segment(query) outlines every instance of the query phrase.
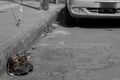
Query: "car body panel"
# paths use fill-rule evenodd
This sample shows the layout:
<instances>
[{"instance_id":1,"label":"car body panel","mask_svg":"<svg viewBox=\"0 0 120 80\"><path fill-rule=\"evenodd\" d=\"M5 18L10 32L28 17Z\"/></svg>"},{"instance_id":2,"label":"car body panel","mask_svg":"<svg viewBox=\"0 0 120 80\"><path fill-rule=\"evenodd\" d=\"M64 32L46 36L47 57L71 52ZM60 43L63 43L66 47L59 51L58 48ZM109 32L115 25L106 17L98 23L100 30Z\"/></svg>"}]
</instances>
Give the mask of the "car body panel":
<instances>
[{"instance_id":1,"label":"car body panel","mask_svg":"<svg viewBox=\"0 0 120 80\"><path fill-rule=\"evenodd\" d=\"M74 0L76 1L72 1L71 6L75 6L84 7L101 7L100 4L101 3L117 3L116 7L115 5L116 8L120 7L120 0L118 1L107 1L109 0L105 1L101 0L102 1L98 0Z\"/></svg>"},{"instance_id":2,"label":"car body panel","mask_svg":"<svg viewBox=\"0 0 120 80\"><path fill-rule=\"evenodd\" d=\"M120 18L120 12L119 14L120 8L120 0L68 0L67 3L67 7L69 12L71 16L81 18L79 17L85 18L83 17L88 18ZM79 13L73 12L75 11L71 9L75 7L77 7L82 9L83 13ZM89 11L93 9L94 10L97 12L95 12ZM98 13L96 10L98 9L99 10ZM109 12L112 10L114 12ZM90 7L91 9L89 9ZM102 12L103 11L105 12Z\"/></svg>"}]
</instances>

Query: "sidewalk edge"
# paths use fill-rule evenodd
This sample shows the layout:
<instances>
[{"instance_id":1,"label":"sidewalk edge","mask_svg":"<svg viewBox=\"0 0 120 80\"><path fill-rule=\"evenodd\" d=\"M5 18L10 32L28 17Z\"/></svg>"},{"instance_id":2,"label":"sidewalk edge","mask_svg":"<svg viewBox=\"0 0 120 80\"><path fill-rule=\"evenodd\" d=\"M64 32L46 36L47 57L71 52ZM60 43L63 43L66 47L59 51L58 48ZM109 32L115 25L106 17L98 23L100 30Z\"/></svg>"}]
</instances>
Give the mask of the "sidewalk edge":
<instances>
[{"instance_id":1,"label":"sidewalk edge","mask_svg":"<svg viewBox=\"0 0 120 80\"><path fill-rule=\"evenodd\" d=\"M15 56L13 55L19 54L23 54L35 43L38 39L42 38L41 35L46 33L52 30L54 27L52 26L51 25L52 22L56 20L54 19L56 19L58 14L64 6L61 6L57 7L54 11L50 12L49 13L47 17L49 18L47 19L43 19L42 22L42 24L40 24L41 22L39 21L38 20L35 24L34 22L34 25L30 25L33 27L30 29L23 32L25 33L20 33L20 34L16 36L12 36L14 37L5 43L4 44L2 49L0 49L0 77L6 70L6 64L8 57Z\"/></svg>"}]
</instances>

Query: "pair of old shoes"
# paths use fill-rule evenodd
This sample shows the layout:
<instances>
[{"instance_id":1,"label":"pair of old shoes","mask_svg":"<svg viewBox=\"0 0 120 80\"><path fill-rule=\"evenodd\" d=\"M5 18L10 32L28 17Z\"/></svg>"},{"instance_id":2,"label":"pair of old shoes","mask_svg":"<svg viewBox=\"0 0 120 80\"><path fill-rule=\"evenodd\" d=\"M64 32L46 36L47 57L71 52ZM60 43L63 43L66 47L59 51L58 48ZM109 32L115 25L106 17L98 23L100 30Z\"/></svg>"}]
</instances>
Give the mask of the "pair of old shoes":
<instances>
[{"instance_id":1,"label":"pair of old shoes","mask_svg":"<svg viewBox=\"0 0 120 80\"><path fill-rule=\"evenodd\" d=\"M27 56L25 55L17 55L13 57L11 57L9 58L7 64L7 71L9 75L16 75L20 76L21 75L25 75L32 71L33 71L33 64L32 66L31 62L27 61Z\"/></svg>"}]
</instances>

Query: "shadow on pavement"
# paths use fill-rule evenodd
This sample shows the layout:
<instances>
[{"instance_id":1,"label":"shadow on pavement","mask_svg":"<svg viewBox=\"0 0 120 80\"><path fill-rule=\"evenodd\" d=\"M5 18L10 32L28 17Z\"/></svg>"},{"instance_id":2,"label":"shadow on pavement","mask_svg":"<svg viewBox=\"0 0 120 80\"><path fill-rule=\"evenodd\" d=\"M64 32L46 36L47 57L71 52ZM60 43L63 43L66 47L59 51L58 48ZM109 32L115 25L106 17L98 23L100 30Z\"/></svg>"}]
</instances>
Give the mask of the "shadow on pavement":
<instances>
[{"instance_id":1,"label":"shadow on pavement","mask_svg":"<svg viewBox=\"0 0 120 80\"><path fill-rule=\"evenodd\" d=\"M78 26L82 28L120 28L120 21L119 23L120 19L84 19L79 21L78 21L76 25L77 26Z\"/></svg>"},{"instance_id":2,"label":"shadow on pavement","mask_svg":"<svg viewBox=\"0 0 120 80\"><path fill-rule=\"evenodd\" d=\"M2 11L1 9L0 13L6 13L6 11Z\"/></svg>"}]
</instances>

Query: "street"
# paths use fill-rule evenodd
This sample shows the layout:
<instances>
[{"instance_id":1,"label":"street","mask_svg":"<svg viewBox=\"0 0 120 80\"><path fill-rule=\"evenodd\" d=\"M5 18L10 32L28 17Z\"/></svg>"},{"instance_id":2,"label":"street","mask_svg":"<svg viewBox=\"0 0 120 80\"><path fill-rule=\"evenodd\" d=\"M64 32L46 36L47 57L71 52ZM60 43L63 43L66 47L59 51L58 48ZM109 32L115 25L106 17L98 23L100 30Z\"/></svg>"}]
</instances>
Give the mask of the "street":
<instances>
[{"instance_id":1,"label":"street","mask_svg":"<svg viewBox=\"0 0 120 80\"><path fill-rule=\"evenodd\" d=\"M41 74L39 77L40 80L120 80L120 53L119 55L120 49L120 31L119 27L118 29L107 30L103 28L104 29L87 29L76 27L78 28L71 28L59 27L41 41L37 42L34 46L37 49L32 51L33 58L35 57L34 61L33 61L36 66L35 68L38 72L40 69ZM47 76L45 77L49 76L48 78L44 79L42 73L44 74L44 77ZM39 63L39 67L38 65Z\"/></svg>"},{"instance_id":2,"label":"street","mask_svg":"<svg viewBox=\"0 0 120 80\"><path fill-rule=\"evenodd\" d=\"M119 80L120 78L120 53L119 55L120 49L120 30L119 28L113 29L99 28L101 29L91 28L87 28L73 27L75 28L62 27L61 25L55 24L53 26L57 25L58 27L53 32L48 34L49 35L45 37L41 40L40 40L34 45L33 46L31 50L29 50L31 58L30 59L32 62L34 66L34 71L31 73L25 76L20 77L18 76L9 76L5 73L1 78L1 80Z\"/></svg>"},{"instance_id":3,"label":"street","mask_svg":"<svg viewBox=\"0 0 120 80\"><path fill-rule=\"evenodd\" d=\"M120 30L119 28L115 29L96 29L88 29L76 27L74 28L70 28L60 27L56 29L50 34L41 41L41 40L34 45L35 48L36 46L35 50L32 50L33 62L34 65L36 65L35 68L36 71L40 71L39 76L38 75L39 80L120 80L120 53L119 55L120 49Z\"/></svg>"}]
</instances>

